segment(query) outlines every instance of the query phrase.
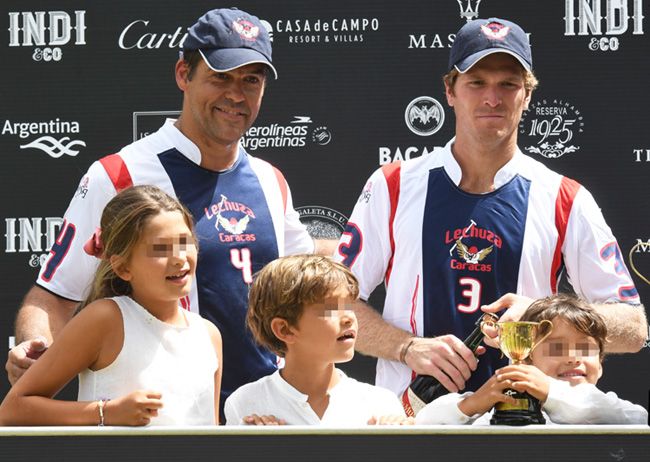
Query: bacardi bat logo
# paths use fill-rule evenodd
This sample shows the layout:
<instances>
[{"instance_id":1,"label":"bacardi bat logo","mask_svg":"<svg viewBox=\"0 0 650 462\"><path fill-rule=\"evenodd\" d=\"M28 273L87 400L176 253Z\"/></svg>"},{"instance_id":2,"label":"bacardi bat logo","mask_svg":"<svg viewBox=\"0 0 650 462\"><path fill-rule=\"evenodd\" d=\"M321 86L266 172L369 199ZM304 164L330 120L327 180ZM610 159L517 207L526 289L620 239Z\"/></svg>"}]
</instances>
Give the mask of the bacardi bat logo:
<instances>
[{"instance_id":1,"label":"bacardi bat logo","mask_svg":"<svg viewBox=\"0 0 650 462\"><path fill-rule=\"evenodd\" d=\"M444 110L441 104L433 98L426 96L421 96L411 101L407 107L405 113L405 121L410 130L414 133L421 136L428 136L438 131L442 126L444 122Z\"/></svg>"},{"instance_id":2,"label":"bacardi bat logo","mask_svg":"<svg viewBox=\"0 0 650 462\"><path fill-rule=\"evenodd\" d=\"M415 120L419 120L421 124L426 124L433 119L437 123L440 118L440 110L435 106L424 106L420 108L414 105L410 110L409 118L412 124Z\"/></svg>"}]
</instances>

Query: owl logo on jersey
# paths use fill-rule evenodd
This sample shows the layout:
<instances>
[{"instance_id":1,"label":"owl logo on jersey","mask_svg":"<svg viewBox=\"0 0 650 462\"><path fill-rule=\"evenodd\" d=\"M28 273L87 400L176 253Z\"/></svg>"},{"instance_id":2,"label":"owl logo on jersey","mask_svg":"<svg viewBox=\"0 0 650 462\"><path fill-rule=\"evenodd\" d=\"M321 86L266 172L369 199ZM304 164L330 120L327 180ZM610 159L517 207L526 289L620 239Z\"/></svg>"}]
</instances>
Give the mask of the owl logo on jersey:
<instances>
[{"instance_id":1,"label":"owl logo on jersey","mask_svg":"<svg viewBox=\"0 0 650 462\"><path fill-rule=\"evenodd\" d=\"M494 245L488 247L481 250L479 250L474 246L468 247L463 243L461 239L456 240L456 249L458 256L466 262L471 264L475 264L483 260L486 256L492 252Z\"/></svg>"},{"instance_id":2,"label":"owl logo on jersey","mask_svg":"<svg viewBox=\"0 0 650 462\"><path fill-rule=\"evenodd\" d=\"M244 204L234 201L229 200L225 195L221 194L221 201L217 204L213 204L210 209L206 209L206 217L209 219L215 218L214 229L225 231L218 234L221 241L226 242L246 240L255 240L255 234L245 234L250 221L255 218L254 211Z\"/></svg>"},{"instance_id":3,"label":"owl logo on jersey","mask_svg":"<svg viewBox=\"0 0 650 462\"><path fill-rule=\"evenodd\" d=\"M218 214L217 219L217 230L219 225L221 226L223 230L230 232L232 234L237 235L241 234L245 231L248 224L251 218L247 215L238 220L233 217L228 219Z\"/></svg>"}]
</instances>

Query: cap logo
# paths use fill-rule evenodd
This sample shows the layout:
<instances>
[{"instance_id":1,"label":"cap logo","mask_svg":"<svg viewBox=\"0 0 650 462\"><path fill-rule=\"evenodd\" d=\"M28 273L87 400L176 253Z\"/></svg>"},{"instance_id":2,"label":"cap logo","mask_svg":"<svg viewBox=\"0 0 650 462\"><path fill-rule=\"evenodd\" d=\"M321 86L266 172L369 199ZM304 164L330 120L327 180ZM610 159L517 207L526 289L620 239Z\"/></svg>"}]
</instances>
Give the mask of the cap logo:
<instances>
[{"instance_id":1,"label":"cap logo","mask_svg":"<svg viewBox=\"0 0 650 462\"><path fill-rule=\"evenodd\" d=\"M487 37L491 39L502 40L507 36L511 28L509 27L497 22L492 22L486 25L481 25L481 30Z\"/></svg>"},{"instance_id":2,"label":"cap logo","mask_svg":"<svg viewBox=\"0 0 650 462\"><path fill-rule=\"evenodd\" d=\"M259 28L249 21L240 18L232 22L233 29L239 34L242 39L249 41L255 41L260 33Z\"/></svg>"}]
</instances>

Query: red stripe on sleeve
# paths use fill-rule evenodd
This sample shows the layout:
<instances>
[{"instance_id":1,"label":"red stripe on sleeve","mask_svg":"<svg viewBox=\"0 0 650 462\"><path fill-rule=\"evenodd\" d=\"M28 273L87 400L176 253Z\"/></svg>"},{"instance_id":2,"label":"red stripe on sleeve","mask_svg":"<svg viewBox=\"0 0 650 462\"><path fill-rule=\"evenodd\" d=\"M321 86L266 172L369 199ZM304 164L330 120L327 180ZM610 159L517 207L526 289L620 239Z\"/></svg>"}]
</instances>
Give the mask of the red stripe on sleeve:
<instances>
[{"instance_id":1,"label":"red stripe on sleeve","mask_svg":"<svg viewBox=\"0 0 650 462\"><path fill-rule=\"evenodd\" d=\"M551 267L550 282L552 293L557 293L558 285L558 274L562 265L562 247L565 239L568 221L574 200L577 193L580 188L580 184L569 178L563 176L556 200L555 211L555 223L558 234L558 238Z\"/></svg>"},{"instance_id":2,"label":"red stripe on sleeve","mask_svg":"<svg viewBox=\"0 0 650 462\"><path fill-rule=\"evenodd\" d=\"M401 161L397 161L383 166L382 171L386 179L388 190L390 203L389 230L389 234L391 250L391 256L387 266L385 279L387 284L389 281L393 263L393 259L395 248L393 229L393 225L397 206L399 198L400 189Z\"/></svg>"},{"instance_id":3,"label":"red stripe on sleeve","mask_svg":"<svg viewBox=\"0 0 650 462\"><path fill-rule=\"evenodd\" d=\"M133 182L127 167L122 158L119 154L113 154L103 157L99 161L103 166L116 190L117 193L133 185Z\"/></svg>"}]
</instances>

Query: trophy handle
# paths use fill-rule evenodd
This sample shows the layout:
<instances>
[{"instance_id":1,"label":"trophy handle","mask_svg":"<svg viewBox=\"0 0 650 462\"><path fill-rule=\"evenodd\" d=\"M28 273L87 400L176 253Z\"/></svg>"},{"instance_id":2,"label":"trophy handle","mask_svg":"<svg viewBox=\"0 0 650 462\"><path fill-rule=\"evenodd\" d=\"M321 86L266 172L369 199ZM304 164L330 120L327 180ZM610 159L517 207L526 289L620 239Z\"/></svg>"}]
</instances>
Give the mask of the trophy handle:
<instances>
[{"instance_id":1,"label":"trophy handle","mask_svg":"<svg viewBox=\"0 0 650 462\"><path fill-rule=\"evenodd\" d=\"M548 332L541 338L535 342L534 342L532 346L529 354L541 343L551 334L553 329L553 325L551 321L547 320L544 320L539 323L540 327L545 323L549 324L550 327Z\"/></svg>"},{"instance_id":2,"label":"trophy handle","mask_svg":"<svg viewBox=\"0 0 650 462\"><path fill-rule=\"evenodd\" d=\"M486 325L494 328L498 330L498 326L497 322L499 318L497 316L490 313L485 313L482 317L480 323L480 328L481 334L482 332L484 336L488 336L487 335L484 330L483 330Z\"/></svg>"}]
</instances>

